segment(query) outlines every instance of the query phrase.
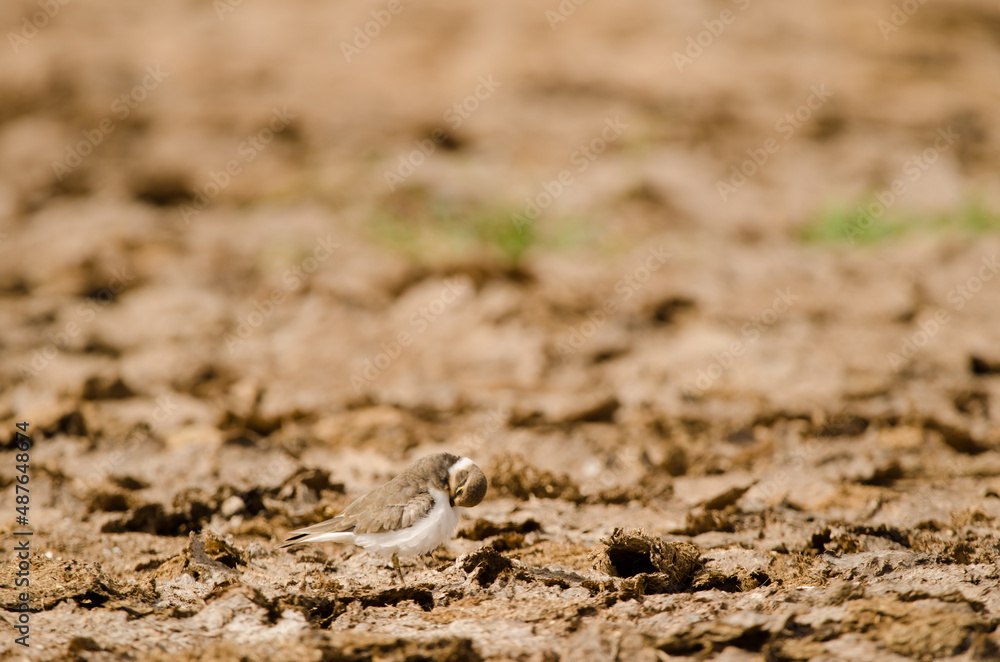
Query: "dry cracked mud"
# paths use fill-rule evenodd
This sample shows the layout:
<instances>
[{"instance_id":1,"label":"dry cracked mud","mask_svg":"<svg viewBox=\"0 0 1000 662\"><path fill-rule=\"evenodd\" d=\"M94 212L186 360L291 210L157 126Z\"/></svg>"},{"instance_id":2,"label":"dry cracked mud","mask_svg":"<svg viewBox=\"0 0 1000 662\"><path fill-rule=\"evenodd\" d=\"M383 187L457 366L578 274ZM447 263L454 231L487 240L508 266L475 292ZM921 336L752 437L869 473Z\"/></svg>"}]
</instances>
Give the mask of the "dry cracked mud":
<instances>
[{"instance_id":1,"label":"dry cracked mud","mask_svg":"<svg viewBox=\"0 0 1000 662\"><path fill-rule=\"evenodd\" d=\"M330 3L16 2L0 6L0 287L0 658L22 660L436 660L987 660L1000 658L1000 291L1000 188L1000 8L986 0L941 3L724 1L457 5L436 0L387 5ZM443 450L472 456L491 480L487 500L465 514L455 539L404 566L408 584L400 586L387 563L344 545L275 550L289 530L324 520L422 455ZM30 599L22 610L17 509L21 474L30 477ZM17 422L29 422L30 450L18 449ZM17 644L21 615L30 623L30 648Z\"/></svg>"}]
</instances>

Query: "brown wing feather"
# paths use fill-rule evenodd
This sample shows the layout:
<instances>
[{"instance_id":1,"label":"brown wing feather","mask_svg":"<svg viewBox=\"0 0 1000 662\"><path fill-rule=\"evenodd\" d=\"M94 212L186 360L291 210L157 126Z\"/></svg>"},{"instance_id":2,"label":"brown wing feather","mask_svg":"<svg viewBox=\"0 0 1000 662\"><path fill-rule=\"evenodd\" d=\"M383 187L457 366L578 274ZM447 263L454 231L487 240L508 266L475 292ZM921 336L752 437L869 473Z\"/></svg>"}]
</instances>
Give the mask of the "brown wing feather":
<instances>
[{"instance_id":1,"label":"brown wing feather","mask_svg":"<svg viewBox=\"0 0 1000 662\"><path fill-rule=\"evenodd\" d=\"M301 539L314 534L341 532L352 532L356 534L381 533L407 527L424 517L434 505L433 496L426 490L426 483L421 477L405 471L389 482L353 502L338 516L317 524L291 532L282 547L291 546Z\"/></svg>"},{"instance_id":2,"label":"brown wing feather","mask_svg":"<svg viewBox=\"0 0 1000 662\"><path fill-rule=\"evenodd\" d=\"M348 507L341 515L353 520L353 530L355 534L378 533L396 530L410 526L428 513L433 505L433 497L427 490L426 484L418 476L405 472Z\"/></svg>"},{"instance_id":3,"label":"brown wing feather","mask_svg":"<svg viewBox=\"0 0 1000 662\"><path fill-rule=\"evenodd\" d=\"M385 507L367 517L360 520L353 531L357 534L376 533L387 532L405 528L415 523L427 514L433 506L433 498L431 494L424 492L414 496L405 504Z\"/></svg>"}]
</instances>

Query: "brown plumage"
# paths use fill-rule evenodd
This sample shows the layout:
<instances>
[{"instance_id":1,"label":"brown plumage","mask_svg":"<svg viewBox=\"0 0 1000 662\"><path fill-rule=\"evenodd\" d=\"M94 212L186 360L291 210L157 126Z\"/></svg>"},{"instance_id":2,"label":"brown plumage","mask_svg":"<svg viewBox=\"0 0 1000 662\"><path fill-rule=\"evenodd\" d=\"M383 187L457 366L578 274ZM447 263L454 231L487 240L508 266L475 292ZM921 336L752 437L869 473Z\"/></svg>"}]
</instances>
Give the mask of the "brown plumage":
<instances>
[{"instance_id":1,"label":"brown plumage","mask_svg":"<svg viewBox=\"0 0 1000 662\"><path fill-rule=\"evenodd\" d=\"M487 482L484 474L471 460L446 453L439 453L418 460L390 481L350 504L340 515L324 522L292 532L281 547L312 542L349 542L363 547L367 550L393 557L394 567L398 568L398 555L418 555L431 551L452 536L462 508L474 506L481 502L487 492Z\"/></svg>"}]
</instances>

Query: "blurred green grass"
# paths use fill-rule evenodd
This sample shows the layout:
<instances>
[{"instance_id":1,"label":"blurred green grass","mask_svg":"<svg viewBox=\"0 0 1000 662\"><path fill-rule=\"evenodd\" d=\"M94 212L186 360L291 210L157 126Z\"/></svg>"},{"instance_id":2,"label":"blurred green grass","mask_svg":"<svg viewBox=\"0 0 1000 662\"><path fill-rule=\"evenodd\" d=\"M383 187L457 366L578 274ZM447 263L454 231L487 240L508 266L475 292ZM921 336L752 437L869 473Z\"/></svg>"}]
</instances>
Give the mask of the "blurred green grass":
<instances>
[{"instance_id":1,"label":"blurred green grass","mask_svg":"<svg viewBox=\"0 0 1000 662\"><path fill-rule=\"evenodd\" d=\"M536 234L530 226L520 233L502 210L494 209L465 214L451 215L430 214L415 218L406 218L383 211L376 213L368 225L372 239L386 247L406 255L418 262L429 262L462 258L491 259L505 265L515 266L521 263L529 249L536 244Z\"/></svg>"},{"instance_id":2,"label":"blurred green grass","mask_svg":"<svg viewBox=\"0 0 1000 662\"><path fill-rule=\"evenodd\" d=\"M512 219L512 214L522 212L502 205L428 203L406 209L380 209L372 215L367 226L371 239L418 262L429 263L452 260L490 260L504 267L515 267L521 265L529 253L535 250L558 251L571 251L594 244L595 239L592 224L583 218L548 218L519 228Z\"/></svg>"},{"instance_id":3,"label":"blurred green grass","mask_svg":"<svg viewBox=\"0 0 1000 662\"><path fill-rule=\"evenodd\" d=\"M828 205L819 212L814 219L800 228L798 238L805 243L820 244L855 244L874 245L913 234L955 234L971 236L987 233L1000 232L1000 212L990 209L979 200L971 200L960 208L948 213L921 214L912 210L894 212L891 208L877 218L869 216L870 221L860 213L859 208L869 209L874 198L868 197L853 205L841 204Z\"/></svg>"}]
</instances>

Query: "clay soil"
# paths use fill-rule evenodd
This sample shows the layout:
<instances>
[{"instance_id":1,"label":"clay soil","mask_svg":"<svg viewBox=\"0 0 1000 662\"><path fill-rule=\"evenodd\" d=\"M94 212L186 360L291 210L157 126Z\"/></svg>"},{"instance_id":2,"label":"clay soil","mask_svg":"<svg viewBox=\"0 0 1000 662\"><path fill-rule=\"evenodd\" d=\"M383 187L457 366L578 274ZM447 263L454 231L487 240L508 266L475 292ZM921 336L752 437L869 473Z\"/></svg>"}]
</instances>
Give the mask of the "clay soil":
<instances>
[{"instance_id":1,"label":"clay soil","mask_svg":"<svg viewBox=\"0 0 1000 662\"><path fill-rule=\"evenodd\" d=\"M892 4L865 0L661 2L328 3L86 1L40 3L16 0L0 10L0 453L0 658L23 660L870 660L1000 658L1000 234L1000 8L989 0ZM491 479L487 500L464 515L456 537L430 556L405 562L402 587L385 560L336 544L277 551L288 531L325 519L420 456L444 450L471 456ZM16 644L20 601L15 531L30 536L30 648ZM33 442L25 471L18 469L16 424L25 420ZM29 476L28 527L17 523L17 479Z\"/></svg>"}]
</instances>

